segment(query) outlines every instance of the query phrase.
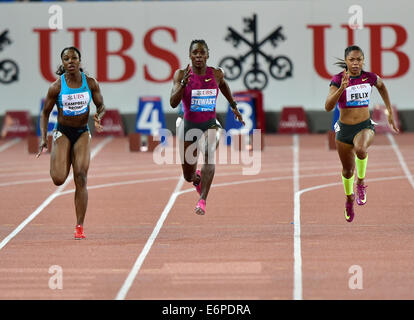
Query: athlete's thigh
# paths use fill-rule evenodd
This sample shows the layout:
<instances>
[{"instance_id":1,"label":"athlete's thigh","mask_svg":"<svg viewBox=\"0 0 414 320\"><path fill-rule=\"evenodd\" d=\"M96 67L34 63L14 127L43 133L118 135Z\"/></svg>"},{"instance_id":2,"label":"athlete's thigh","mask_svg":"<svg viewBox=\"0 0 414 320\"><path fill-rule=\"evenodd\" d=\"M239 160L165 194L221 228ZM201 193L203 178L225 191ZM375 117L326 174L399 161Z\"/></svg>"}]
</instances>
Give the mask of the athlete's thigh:
<instances>
[{"instance_id":1,"label":"athlete's thigh","mask_svg":"<svg viewBox=\"0 0 414 320\"><path fill-rule=\"evenodd\" d=\"M219 140L218 131L219 133L218 128L211 128L213 129L208 129L203 135L202 140L203 138L202 143L201 149L204 155L204 159L205 163L212 164L214 163L215 158L215 154L218 144Z\"/></svg>"},{"instance_id":2,"label":"athlete's thigh","mask_svg":"<svg viewBox=\"0 0 414 320\"><path fill-rule=\"evenodd\" d=\"M69 139L65 135L58 131L54 131L53 135L52 146L50 161L50 171L52 176L60 177L64 177L66 178L70 170L71 160L70 151L71 153L71 144Z\"/></svg>"},{"instance_id":3,"label":"athlete's thigh","mask_svg":"<svg viewBox=\"0 0 414 320\"><path fill-rule=\"evenodd\" d=\"M359 132L359 133L355 135L354 140L354 144L355 148L363 148L367 149L372 143L374 139L375 135L374 131L370 129L364 129Z\"/></svg>"},{"instance_id":4,"label":"athlete's thigh","mask_svg":"<svg viewBox=\"0 0 414 320\"><path fill-rule=\"evenodd\" d=\"M195 171L197 166L198 152L198 141L194 142L190 141L183 141L183 142L179 144L181 145L180 150L181 162L184 175L192 175Z\"/></svg>"},{"instance_id":5,"label":"athlete's thigh","mask_svg":"<svg viewBox=\"0 0 414 320\"><path fill-rule=\"evenodd\" d=\"M354 169L355 163L355 155L353 150L354 146L337 140L335 140L338 154L343 167L344 168L350 170Z\"/></svg>"},{"instance_id":6,"label":"athlete's thigh","mask_svg":"<svg viewBox=\"0 0 414 320\"><path fill-rule=\"evenodd\" d=\"M90 135L88 130L80 136L74 145L72 149L72 165L75 176L78 173L87 173L89 168L90 158Z\"/></svg>"}]
</instances>

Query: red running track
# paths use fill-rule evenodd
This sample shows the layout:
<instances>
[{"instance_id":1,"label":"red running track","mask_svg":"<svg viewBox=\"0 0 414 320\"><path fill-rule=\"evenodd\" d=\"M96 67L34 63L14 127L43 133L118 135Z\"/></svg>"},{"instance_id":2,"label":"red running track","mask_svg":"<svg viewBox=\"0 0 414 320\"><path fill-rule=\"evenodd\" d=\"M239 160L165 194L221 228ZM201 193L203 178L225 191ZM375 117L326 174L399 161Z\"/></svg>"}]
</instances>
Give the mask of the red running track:
<instances>
[{"instance_id":1,"label":"red running track","mask_svg":"<svg viewBox=\"0 0 414 320\"><path fill-rule=\"evenodd\" d=\"M0 299L132 299L137 300L224 299L281 300L302 299L413 299L414 201L414 162L413 133L397 135L377 135L374 144L370 149L367 173L368 201L364 207L356 207L356 216L352 224L345 221L343 212L345 199L340 177L341 167L336 151L328 150L326 135L268 135L265 139L265 148L261 154L259 174L243 176L243 170L249 167L247 163L217 165L215 178L207 203L207 214L201 217L193 213L198 196L191 184L182 181L180 164L156 164L151 153L130 153L127 138L92 138L93 154L88 179L89 203L85 223L86 240L73 240L75 217L73 198L74 185L71 177L63 189L54 186L49 176L49 154L44 154L38 159L27 153L26 141L0 140ZM51 289L57 274L53 266L59 266L62 288Z\"/></svg>"}]
</instances>

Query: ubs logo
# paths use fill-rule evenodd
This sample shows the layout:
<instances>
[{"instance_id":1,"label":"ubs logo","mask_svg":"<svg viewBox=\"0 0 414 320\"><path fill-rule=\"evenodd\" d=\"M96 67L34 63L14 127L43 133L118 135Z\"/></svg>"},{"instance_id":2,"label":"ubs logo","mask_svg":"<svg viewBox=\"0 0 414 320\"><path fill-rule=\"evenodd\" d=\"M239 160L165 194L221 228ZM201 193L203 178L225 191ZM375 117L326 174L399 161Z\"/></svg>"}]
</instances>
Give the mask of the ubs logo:
<instances>
[{"instance_id":1,"label":"ubs logo","mask_svg":"<svg viewBox=\"0 0 414 320\"><path fill-rule=\"evenodd\" d=\"M275 79L282 80L292 77L293 65L291 61L288 57L283 55L273 56L264 52L262 48L266 43L270 43L275 49L280 42L287 40L282 31L282 26L280 26L272 32L266 37L259 41L257 29L257 15L254 13L252 18L244 18L245 28L243 31L246 34L251 34L253 39L249 40L231 27L227 27L229 32L225 39L228 42L232 42L233 46L237 49L242 42L250 48L246 53L238 57L230 56L225 57L219 62L219 66L224 69L226 80L236 80L243 74L243 64L246 63L248 57L252 55L253 61L251 68L244 76L243 81L246 88L260 90L264 89L268 83L268 76L261 68L259 61L259 57L263 58L267 64L270 75Z\"/></svg>"},{"instance_id":2,"label":"ubs logo","mask_svg":"<svg viewBox=\"0 0 414 320\"><path fill-rule=\"evenodd\" d=\"M0 83L7 84L14 82L14 81L18 81L18 77L19 71L17 64L12 60L10 59L6 59L4 60L0 60ZM11 44L12 42L8 36L8 30L4 30L0 35L0 52L3 51L4 47Z\"/></svg>"}]
</instances>

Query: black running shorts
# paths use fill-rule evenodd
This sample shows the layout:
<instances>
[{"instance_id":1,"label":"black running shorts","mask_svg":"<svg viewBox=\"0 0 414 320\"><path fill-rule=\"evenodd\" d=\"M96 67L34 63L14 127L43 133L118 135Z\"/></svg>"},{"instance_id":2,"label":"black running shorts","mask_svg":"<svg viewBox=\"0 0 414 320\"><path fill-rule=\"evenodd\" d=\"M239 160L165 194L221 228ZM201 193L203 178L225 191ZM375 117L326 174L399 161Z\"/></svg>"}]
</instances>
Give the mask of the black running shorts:
<instances>
[{"instance_id":1,"label":"black running shorts","mask_svg":"<svg viewBox=\"0 0 414 320\"><path fill-rule=\"evenodd\" d=\"M57 135L58 131L64 135L70 140L71 146L73 146L79 138L84 132L89 131L89 129L88 125L87 125L83 127L74 127L64 126L58 123L55 128L54 137L54 139L58 138Z\"/></svg>"},{"instance_id":2,"label":"black running shorts","mask_svg":"<svg viewBox=\"0 0 414 320\"><path fill-rule=\"evenodd\" d=\"M181 122L182 130L178 130L179 134L180 140L191 141L195 142L196 141L209 129L215 129L222 128L222 127L220 123L216 118L213 118L209 120L204 122L198 123L192 122L190 121L185 119ZM196 130L191 130L194 129Z\"/></svg>"},{"instance_id":3,"label":"black running shorts","mask_svg":"<svg viewBox=\"0 0 414 320\"><path fill-rule=\"evenodd\" d=\"M334 127L336 134L336 140L340 141L347 144L354 145L353 142L354 137L361 131L365 129L370 129L374 131L375 133L375 122L373 122L370 118L366 120L357 124L353 125L344 124L338 120L336 123Z\"/></svg>"}]
</instances>

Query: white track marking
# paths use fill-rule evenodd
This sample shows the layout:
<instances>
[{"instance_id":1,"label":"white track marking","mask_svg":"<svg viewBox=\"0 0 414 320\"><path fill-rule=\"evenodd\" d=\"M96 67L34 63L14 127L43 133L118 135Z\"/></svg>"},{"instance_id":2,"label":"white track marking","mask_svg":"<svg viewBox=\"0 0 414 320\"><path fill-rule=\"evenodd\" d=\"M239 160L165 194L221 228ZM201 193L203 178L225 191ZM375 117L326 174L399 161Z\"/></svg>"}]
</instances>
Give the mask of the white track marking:
<instances>
[{"instance_id":1,"label":"white track marking","mask_svg":"<svg viewBox=\"0 0 414 320\"><path fill-rule=\"evenodd\" d=\"M2 152L7 149L11 147L21 141L21 138L14 138L14 139L6 143L1 146L0 147L0 152Z\"/></svg>"},{"instance_id":2,"label":"white track marking","mask_svg":"<svg viewBox=\"0 0 414 320\"><path fill-rule=\"evenodd\" d=\"M128 292L155 240L164 222L178 197L183 194L191 192L195 192L194 188L180 190L184 181L181 176L181 178L169 200L144 248L138 257L124 284L118 293L116 299L120 300L124 299ZM285 180L289 180L293 178L292 176L281 176L283 177L261 178L212 184L211 188L224 187L252 183L258 183ZM107 187L114 187L129 184L134 184L148 182L155 182L176 179L178 177L163 177L165 178L144 179L97 185L88 187L88 189L95 189ZM295 194L295 199L297 214L300 214L300 196L304 193L324 188L342 185L341 181L327 184L319 185L297 191ZM407 176L394 176L392 177L387 177L371 179L366 180L371 182L392 180L405 179ZM72 190L63 191L55 195L50 201L59 196L73 193L76 189L70 189ZM321 176L320 175L315 175L306 175L309 177Z\"/></svg>"},{"instance_id":3,"label":"white track marking","mask_svg":"<svg viewBox=\"0 0 414 320\"><path fill-rule=\"evenodd\" d=\"M46 179L38 179L28 180L16 181L10 182L0 183L0 187L4 187L13 185L17 185L28 184L35 183L50 182L50 178Z\"/></svg>"},{"instance_id":4,"label":"white track marking","mask_svg":"<svg viewBox=\"0 0 414 320\"><path fill-rule=\"evenodd\" d=\"M162 213L152 233L148 239L143 249L137 259L132 269L116 297L115 300L124 300L135 279L139 272L141 267L165 220L173 206L176 200L180 195L191 192L195 192L194 188L185 189L180 191L181 186L184 181L181 176L181 178ZM232 186L237 184L256 183L267 181L275 181L284 179L288 180L293 178L290 176L288 177L279 177L245 180L241 181L216 184L212 184L211 188ZM300 205L300 197L303 193L323 188L342 185L342 182L336 182L334 183L320 185L300 190L295 193L295 199ZM371 182L404 179L406 176L395 176L391 177L377 178L366 180ZM300 287L303 285L300 282ZM70 191L74 193L74 190ZM298 210L300 210L299 206Z\"/></svg>"},{"instance_id":5,"label":"white track marking","mask_svg":"<svg viewBox=\"0 0 414 320\"><path fill-rule=\"evenodd\" d=\"M397 144L392 134L388 133L387 132L387 137L390 142L393 149L396 154L402 168L407 178L413 189L414 189L414 181L413 177L411 173Z\"/></svg>"},{"instance_id":6,"label":"white track marking","mask_svg":"<svg viewBox=\"0 0 414 320\"><path fill-rule=\"evenodd\" d=\"M156 238L159 232L162 227L164 222L173 206L181 188L184 182L184 179L181 175L174 191L171 196L158 221L152 233L148 239L143 249L137 259L132 269L118 293L115 299L120 300L126 299L125 298L141 267Z\"/></svg>"},{"instance_id":7,"label":"white track marking","mask_svg":"<svg viewBox=\"0 0 414 320\"><path fill-rule=\"evenodd\" d=\"M148 179L141 179L126 181L110 183L103 184L91 186L88 186L88 190L90 190L108 187L125 186L123 185L137 184L154 182L158 182L170 180L176 180L178 176L173 176L175 177L167 177ZM67 194L72 193L76 190L75 189L71 189L60 193L60 195L63 195Z\"/></svg>"},{"instance_id":8,"label":"white track marking","mask_svg":"<svg viewBox=\"0 0 414 320\"><path fill-rule=\"evenodd\" d=\"M88 186L88 191L91 187L92 189L99 188L109 186L132 184L136 183L147 182L152 182L170 180L175 180L176 176L171 177L153 178L131 180L111 183L98 185ZM36 183L50 182L50 178L45 179L41 179L25 180L6 182L0 183L0 187L5 187L13 185L18 185ZM88 175L88 179L96 178L109 177L119 177L127 175L130 176L134 175L149 174L157 171L145 171L143 172L136 172L128 174L112 174L92 175ZM333 172L330 172L314 174L303 174L298 177L303 179L326 176L337 176L338 169ZM370 173L375 172L381 172L400 171L400 169L395 167L391 168L386 168L374 169L373 170L371 166ZM239 172L223 172L219 173L215 173L215 177L221 176L231 176L235 175L239 176ZM261 173L265 173L286 172L286 169L280 170L262 170ZM172 170L160 170L159 174L160 173L170 173ZM283 177L287 179L292 179L292 176ZM257 182L268 181L266 180L257 180ZM300 170L306 171L303 166ZM242 180L245 181L254 181L252 180ZM325 170L328 168L324 166ZM65 191L63 194L67 193Z\"/></svg>"},{"instance_id":9,"label":"white track marking","mask_svg":"<svg viewBox=\"0 0 414 320\"><path fill-rule=\"evenodd\" d=\"M307 192L313 191L321 189L331 187L340 186L344 183L340 182L333 182L335 183L330 183L321 185L317 185L312 187L306 188L295 193L295 210L298 210L300 216L300 199L301 195ZM294 298L295 300L299 299L301 300L303 299L302 288L302 281L300 278L301 282L299 283L298 284L295 280L294 293ZM397 180L407 178L404 176L395 176L391 177L377 178L371 179L367 179L367 182L387 181L392 180ZM297 267L295 262L295 268ZM300 297L299 294L299 289L300 291ZM295 275L296 273L296 268L295 270ZM296 221L295 224L296 226Z\"/></svg>"},{"instance_id":10,"label":"white track marking","mask_svg":"<svg viewBox=\"0 0 414 320\"><path fill-rule=\"evenodd\" d=\"M125 298L128 291L140 269L156 238L163 224L174 204L178 196L185 193L194 192L194 188L179 191L184 181L181 177L163 212L145 246L123 286L119 292L116 299L120 300ZM272 181L294 179L295 200L295 217L299 217L299 223L295 223L299 228L295 230L295 234L299 236L300 241L300 196L306 192L328 187L337 186L341 185L341 182L332 183L316 186L301 190L299 190L299 178L319 176L321 174L313 174L300 176L298 164L295 163L298 159L298 150L294 147L294 172L293 177L291 176L264 178L246 180L215 184L211 186L212 188L251 183L258 183L268 181ZM135 180L98 185L87 188L96 189L106 187L110 187L128 184L161 181L173 179L177 179L177 177L163 177L165 178L145 179ZM56 197L62 195L74 192L76 190L72 190L62 191L50 196L50 200L41 210ZM393 180L407 178L404 176L389 177L373 179L369 179L369 181L376 181ZM300 291L296 289L296 296L302 298L302 280L300 282ZM100 149L96 148L92 154L93 158ZM301 266L301 255L299 255L300 259L300 264L296 264ZM232 175L225 172L223 175ZM300 269L300 280L301 280L301 268ZM4 246L2 242L0 249ZM331 174L323 174L326 175L333 175ZM45 202L48 202L49 197ZM300 295L297 294L299 291Z\"/></svg>"},{"instance_id":11,"label":"white track marking","mask_svg":"<svg viewBox=\"0 0 414 320\"><path fill-rule=\"evenodd\" d=\"M0 246L0 250L24 228L28 224L39 214L58 196L59 196L68 183L73 179L70 175L65 182L65 183L60 186L33 212L15 229L5 238L1 241ZM91 159L93 159L102 148L108 143L112 140L112 137L107 137L94 148L91 153Z\"/></svg>"},{"instance_id":12,"label":"white track marking","mask_svg":"<svg viewBox=\"0 0 414 320\"><path fill-rule=\"evenodd\" d=\"M302 266L301 243L301 233L300 210L300 200L297 195L299 190L299 175L300 177L299 168L299 138L296 133L293 137L293 174L294 214L294 267L293 300L302 300Z\"/></svg>"},{"instance_id":13,"label":"white track marking","mask_svg":"<svg viewBox=\"0 0 414 320\"><path fill-rule=\"evenodd\" d=\"M329 187L344 185L343 184L342 182L335 182L333 183L324 184L322 185L318 185L301 190L298 192L299 196L300 197L303 193ZM406 178L406 176L394 176L390 177L384 177L378 178L366 179L367 182L378 182L383 181L398 180Z\"/></svg>"}]
</instances>

